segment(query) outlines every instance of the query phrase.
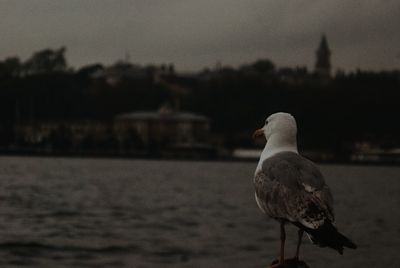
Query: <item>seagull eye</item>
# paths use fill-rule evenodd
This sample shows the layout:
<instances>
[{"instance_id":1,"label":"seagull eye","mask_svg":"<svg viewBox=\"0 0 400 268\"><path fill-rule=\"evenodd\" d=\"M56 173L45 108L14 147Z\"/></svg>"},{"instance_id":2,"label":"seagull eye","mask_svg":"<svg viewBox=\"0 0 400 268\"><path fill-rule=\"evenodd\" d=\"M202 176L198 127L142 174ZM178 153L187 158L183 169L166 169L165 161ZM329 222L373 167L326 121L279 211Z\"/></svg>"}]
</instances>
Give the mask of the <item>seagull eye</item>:
<instances>
[{"instance_id":1,"label":"seagull eye","mask_svg":"<svg viewBox=\"0 0 400 268\"><path fill-rule=\"evenodd\" d=\"M266 126L268 124L268 120L266 120L265 123Z\"/></svg>"}]
</instances>

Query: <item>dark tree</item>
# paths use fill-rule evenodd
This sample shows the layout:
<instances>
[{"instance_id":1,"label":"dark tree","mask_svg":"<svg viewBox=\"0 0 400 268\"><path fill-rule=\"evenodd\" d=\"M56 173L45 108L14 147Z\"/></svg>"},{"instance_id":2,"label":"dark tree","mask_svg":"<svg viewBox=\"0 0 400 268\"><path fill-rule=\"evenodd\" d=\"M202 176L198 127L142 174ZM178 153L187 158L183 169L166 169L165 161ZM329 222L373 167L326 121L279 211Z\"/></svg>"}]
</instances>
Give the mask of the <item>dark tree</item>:
<instances>
[{"instance_id":1,"label":"dark tree","mask_svg":"<svg viewBox=\"0 0 400 268\"><path fill-rule=\"evenodd\" d=\"M0 78L4 78L17 77L20 75L21 69L21 63L18 57L9 57L10 58L6 58L4 61L0 61Z\"/></svg>"},{"instance_id":2,"label":"dark tree","mask_svg":"<svg viewBox=\"0 0 400 268\"><path fill-rule=\"evenodd\" d=\"M67 70L67 63L65 57L66 47L62 47L56 50L48 49L42 50L34 53L31 58L28 59L24 65L25 73L29 75L34 74L39 74L57 72L63 72Z\"/></svg>"}]
</instances>

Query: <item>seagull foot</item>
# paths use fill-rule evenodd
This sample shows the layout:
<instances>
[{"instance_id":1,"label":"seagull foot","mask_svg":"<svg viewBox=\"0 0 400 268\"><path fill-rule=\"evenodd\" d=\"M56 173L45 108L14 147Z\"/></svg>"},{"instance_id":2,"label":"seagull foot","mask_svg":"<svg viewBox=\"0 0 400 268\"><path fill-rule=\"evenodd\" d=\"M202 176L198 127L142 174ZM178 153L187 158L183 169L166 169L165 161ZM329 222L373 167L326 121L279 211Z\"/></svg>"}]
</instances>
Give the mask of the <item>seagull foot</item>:
<instances>
[{"instance_id":1,"label":"seagull foot","mask_svg":"<svg viewBox=\"0 0 400 268\"><path fill-rule=\"evenodd\" d=\"M279 260L274 260L268 268L310 268L304 261L298 260L299 259L295 257L293 258L285 259L283 264L281 264L280 265Z\"/></svg>"},{"instance_id":2,"label":"seagull foot","mask_svg":"<svg viewBox=\"0 0 400 268\"><path fill-rule=\"evenodd\" d=\"M267 267L270 268L284 268L284 265L280 264L279 261L280 260L275 260Z\"/></svg>"}]
</instances>

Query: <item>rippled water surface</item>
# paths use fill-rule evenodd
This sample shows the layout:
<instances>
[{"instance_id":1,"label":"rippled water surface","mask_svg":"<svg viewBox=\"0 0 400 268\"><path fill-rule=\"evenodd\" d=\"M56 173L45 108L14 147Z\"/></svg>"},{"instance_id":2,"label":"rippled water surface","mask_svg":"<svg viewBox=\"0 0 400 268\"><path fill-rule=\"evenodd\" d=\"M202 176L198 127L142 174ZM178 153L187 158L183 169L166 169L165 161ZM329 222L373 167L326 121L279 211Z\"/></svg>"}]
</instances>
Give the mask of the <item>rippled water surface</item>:
<instances>
[{"instance_id":1,"label":"rippled water surface","mask_svg":"<svg viewBox=\"0 0 400 268\"><path fill-rule=\"evenodd\" d=\"M251 180L256 163L151 161L128 160L0 157L0 267L221 267L265 267L278 255L279 241L278 224L262 215L255 203ZM352 238L360 247L355 251L347 250L343 257L332 250L319 248L304 240L301 257L312 267L399 267L400 255L400 167L372 167L323 165L322 170L334 193L337 223L341 231ZM296 232L294 227L288 227L288 254L294 254Z\"/></svg>"}]
</instances>

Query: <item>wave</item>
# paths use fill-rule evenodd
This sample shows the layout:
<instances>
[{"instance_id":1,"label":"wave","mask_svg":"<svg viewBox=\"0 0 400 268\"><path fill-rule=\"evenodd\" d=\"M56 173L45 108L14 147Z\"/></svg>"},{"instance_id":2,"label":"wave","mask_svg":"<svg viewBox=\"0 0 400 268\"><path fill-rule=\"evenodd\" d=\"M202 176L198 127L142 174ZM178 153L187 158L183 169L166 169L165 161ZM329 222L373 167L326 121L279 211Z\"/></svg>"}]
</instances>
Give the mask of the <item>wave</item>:
<instances>
[{"instance_id":1,"label":"wave","mask_svg":"<svg viewBox=\"0 0 400 268\"><path fill-rule=\"evenodd\" d=\"M76 252L83 253L81 252L90 253L105 253L109 254L116 253L133 253L141 250L139 246L135 245L112 245L101 247L91 247L71 245L55 245L49 244L33 241L21 241L17 242L15 241L6 242L0 243L0 251L10 251L14 252L19 251L19 252L26 251L36 252L41 251L47 251Z\"/></svg>"}]
</instances>

